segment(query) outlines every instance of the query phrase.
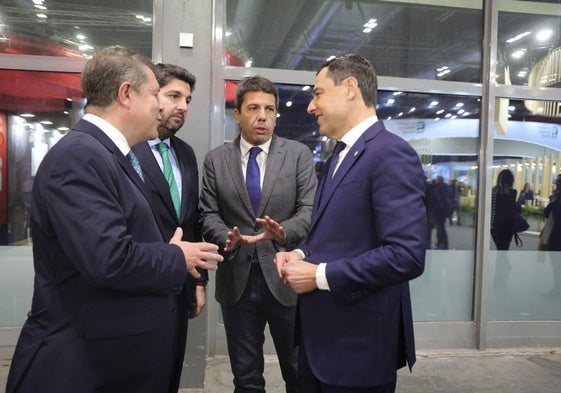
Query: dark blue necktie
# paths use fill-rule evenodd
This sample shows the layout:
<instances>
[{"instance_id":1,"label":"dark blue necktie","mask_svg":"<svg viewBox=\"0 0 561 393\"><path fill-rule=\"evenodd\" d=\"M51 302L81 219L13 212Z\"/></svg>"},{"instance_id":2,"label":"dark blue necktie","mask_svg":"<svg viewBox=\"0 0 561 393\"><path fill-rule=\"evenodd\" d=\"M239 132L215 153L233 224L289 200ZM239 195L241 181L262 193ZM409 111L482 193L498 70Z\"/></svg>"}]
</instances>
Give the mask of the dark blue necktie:
<instances>
[{"instance_id":1,"label":"dark blue necktie","mask_svg":"<svg viewBox=\"0 0 561 393\"><path fill-rule=\"evenodd\" d=\"M260 147L252 147L250 150L250 154L247 165L246 172L246 186L251 203L255 213L257 212L259 205L261 195L260 178L260 172L259 167L256 160L257 155L262 151Z\"/></svg>"},{"instance_id":2,"label":"dark blue necktie","mask_svg":"<svg viewBox=\"0 0 561 393\"><path fill-rule=\"evenodd\" d=\"M328 170L328 174L327 181L330 181L333 177L335 169L339 160L339 155L341 151L345 148L346 144L342 141L338 141L336 144L331 156L330 161L331 159L330 164Z\"/></svg>"}]
</instances>

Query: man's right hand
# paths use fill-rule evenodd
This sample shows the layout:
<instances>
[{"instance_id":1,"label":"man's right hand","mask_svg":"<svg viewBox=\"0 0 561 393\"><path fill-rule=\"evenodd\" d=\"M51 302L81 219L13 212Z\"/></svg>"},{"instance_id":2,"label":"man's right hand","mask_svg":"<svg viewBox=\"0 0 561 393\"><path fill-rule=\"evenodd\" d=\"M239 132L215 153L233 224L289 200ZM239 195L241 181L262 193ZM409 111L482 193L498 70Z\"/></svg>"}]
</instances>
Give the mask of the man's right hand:
<instances>
[{"instance_id":1,"label":"man's right hand","mask_svg":"<svg viewBox=\"0 0 561 393\"><path fill-rule=\"evenodd\" d=\"M184 255L188 273L195 278L199 278L200 275L196 268L200 268L208 270L217 270L217 266L209 261L223 262L223 257L217 253L219 247L214 244L203 242L190 242L182 241L181 239L183 235L182 229L178 227L169 242L169 244L174 244L181 248Z\"/></svg>"}]
</instances>

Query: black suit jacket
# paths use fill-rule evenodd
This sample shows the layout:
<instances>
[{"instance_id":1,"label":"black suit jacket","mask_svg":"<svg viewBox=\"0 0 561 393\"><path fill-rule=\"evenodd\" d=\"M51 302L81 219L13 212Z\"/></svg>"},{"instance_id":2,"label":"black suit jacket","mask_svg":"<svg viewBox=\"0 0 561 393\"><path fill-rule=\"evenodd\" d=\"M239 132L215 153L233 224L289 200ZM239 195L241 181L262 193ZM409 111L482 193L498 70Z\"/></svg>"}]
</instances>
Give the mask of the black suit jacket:
<instances>
[{"instance_id":1,"label":"black suit jacket","mask_svg":"<svg viewBox=\"0 0 561 393\"><path fill-rule=\"evenodd\" d=\"M126 158L106 134L89 122L82 120L48 152L38 169L32 192L31 224L35 273L33 302L16 348L7 384L7 392L163 392L169 383L175 324L176 295L187 277L184 256L179 248L164 242L151 210L142 182Z\"/></svg>"},{"instance_id":2,"label":"black suit jacket","mask_svg":"<svg viewBox=\"0 0 561 393\"><path fill-rule=\"evenodd\" d=\"M169 241L173 235L177 227L181 227L183 231L183 240L194 242L202 241L199 219L200 213L198 205L199 185L198 167L195 154L192 147L178 137L172 136L170 142L180 166L182 186L180 219L176 216L168 184L147 142L136 145L133 149L139 160L143 171L146 188L153 211L165 241ZM174 364L169 392L177 392L183 365L187 335L188 319L192 312L195 300L195 279L189 275L179 296L177 341L174 353ZM208 271L200 269L201 277L198 281L208 281Z\"/></svg>"}]
</instances>

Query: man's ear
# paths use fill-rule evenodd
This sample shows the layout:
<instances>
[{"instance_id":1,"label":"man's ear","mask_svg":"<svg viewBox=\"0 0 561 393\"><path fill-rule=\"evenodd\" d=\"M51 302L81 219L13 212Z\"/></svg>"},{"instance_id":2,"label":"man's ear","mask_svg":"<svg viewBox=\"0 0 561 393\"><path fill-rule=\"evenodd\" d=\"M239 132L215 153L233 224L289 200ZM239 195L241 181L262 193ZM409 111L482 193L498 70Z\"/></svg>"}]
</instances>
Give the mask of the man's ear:
<instances>
[{"instance_id":1,"label":"man's ear","mask_svg":"<svg viewBox=\"0 0 561 393\"><path fill-rule=\"evenodd\" d=\"M127 106L125 107L130 107L130 98L133 88L131 83L127 81L128 82L123 82L119 87L117 94L116 100L122 105Z\"/></svg>"},{"instance_id":2,"label":"man's ear","mask_svg":"<svg viewBox=\"0 0 561 393\"><path fill-rule=\"evenodd\" d=\"M358 82L356 78L354 77L350 77L345 80L346 90L346 95L348 99L353 99L356 95L358 91Z\"/></svg>"}]
</instances>

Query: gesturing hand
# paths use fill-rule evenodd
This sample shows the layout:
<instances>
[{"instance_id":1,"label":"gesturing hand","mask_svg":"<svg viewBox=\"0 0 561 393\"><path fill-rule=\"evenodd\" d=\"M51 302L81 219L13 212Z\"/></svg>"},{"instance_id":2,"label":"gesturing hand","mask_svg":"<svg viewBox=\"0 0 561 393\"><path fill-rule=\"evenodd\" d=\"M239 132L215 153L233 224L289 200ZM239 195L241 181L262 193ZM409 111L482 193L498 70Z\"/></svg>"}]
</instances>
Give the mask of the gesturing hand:
<instances>
[{"instance_id":1,"label":"gesturing hand","mask_svg":"<svg viewBox=\"0 0 561 393\"><path fill-rule=\"evenodd\" d=\"M267 216L263 218L257 218L256 223L264 227L264 232L257 235L242 235L238 227L234 226L228 233L226 243L224 250L226 252L234 251L238 246L249 244L254 244L263 240L273 240L279 243L284 244L286 240L286 235L284 229L279 223Z\"/></svg>"},{"instance_id":2,"label":"gesturing hand","mask_svg":"<svg viewBox=\"0 0 561 393\"><path fill-rule=\"evenodd\" d=\"M219 247L211 243L201 242L187 242L181 240L183 233L181 228L177 228L172 238L170 239L169 244L173 244L179 246L183 252L188 273L195 278L199 278L200 275L196 268L200 268L208 270L217 270L217 266L207 261L214 261L221 262L223 261L223 257L217 253Z\"/></svg>"}]
</instances>

